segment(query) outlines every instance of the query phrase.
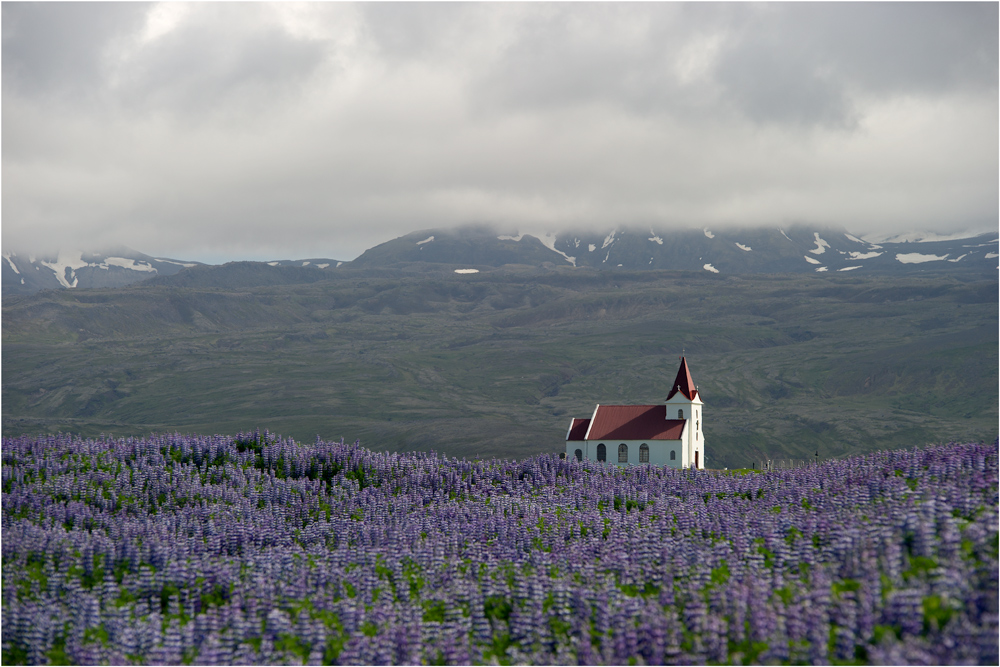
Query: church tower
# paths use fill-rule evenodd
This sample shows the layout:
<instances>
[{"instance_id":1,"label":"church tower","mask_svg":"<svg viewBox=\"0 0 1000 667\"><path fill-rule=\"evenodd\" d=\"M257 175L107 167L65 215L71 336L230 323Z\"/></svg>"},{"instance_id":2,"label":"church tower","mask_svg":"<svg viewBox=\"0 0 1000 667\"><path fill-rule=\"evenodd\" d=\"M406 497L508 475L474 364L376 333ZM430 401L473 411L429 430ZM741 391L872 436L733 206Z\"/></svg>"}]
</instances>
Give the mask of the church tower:
<instances>
[{"instance_id":1,"label":"church tower","mask_svg":"<svg viewBox=\"0 0 1000 667\"><path fill-rule=\"evenodd\" d=\"M681 419L686 421L682 436L682 467L688 468L705 469L705 446L702 430L702 412L703 404L698 390L692 379L685 357L681 357L681 364L666 400L666 420Z\"/></svg>"}]
</instances>

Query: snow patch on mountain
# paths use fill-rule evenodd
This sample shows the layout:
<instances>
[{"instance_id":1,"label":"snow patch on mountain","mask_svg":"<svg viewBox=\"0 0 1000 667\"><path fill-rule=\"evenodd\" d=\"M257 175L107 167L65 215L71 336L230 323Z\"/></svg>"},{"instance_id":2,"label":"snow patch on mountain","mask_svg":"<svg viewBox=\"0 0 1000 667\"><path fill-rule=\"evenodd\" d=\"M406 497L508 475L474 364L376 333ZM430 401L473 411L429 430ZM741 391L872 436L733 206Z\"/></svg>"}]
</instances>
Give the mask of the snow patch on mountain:
<instances>
[{"instance_id":1,"label":"snow patch on mountain","mask_svg":"<svg viewBox=\"0 0 1000 667\"><path fill-rule=\"evenodd\" d=\"M715 235L710 231L706 228L703 230L706 237L710 239L716 238L715 237Z\"/></svg>"},{"instance_id":2,"label":"snow patch on mountain","mask_svg":"<svg viewBox=\"0 0 1000 667\"><path fill-rule=\"evenodd\" d=\"M901 243L906 242L917 243L949 241L967 238L974 235L967 232L963 232L948 234L939 234L931 232L915 231L897 234L881 235L866 235L866 240L870 242L883 243Z\"/></svg>"},{"instance_id":3,"label":"snow patch on mountain","mask_svg":"<svg viewBox=\"0 0 1000 667\"><path fill-rule=\"evenodd\" d=\"M472 274L479 273L479 269L456 269L455 268L454 273L459 274Z\"/></svg>"},{"instance_id":4,"label":"snow patch on mountain","mask_svg":"<svg viewBox=\"0 0 1000 667\"><path fill-rule=\"evenodd\" d=\"M434 235L432 235L425 239L416 243L417 245L421 245L434 241Z\"/></svg>"},{"instance_id":5,"label":"snow patch on mountain","mask_svg":"<svg viewBox=\"0 0 1000 667\"><path fill-rule=\"evenodd\" d=\"M186 268L191 268L197 265L194 263L187 263L174 261L166 259L157 258L156 261L161 262L182 266Z\"/></svg>"},{"instance_id":6,"label":"snow patch on mountain","mask_svg":"<svg viewBox=\"0 0 1000 667\"><path fill-rule=\"evenodd\" d=\"M735 245L742 250L748 252L752 251L752 248L748 246L743 245L737 242Z\"/></svg>"},{"instance_id":7,"label":"snow patch on mountain","mask_svg":"<svg viewBox=\"0 0 1000 667\"><path fill-rule=\"evenodd\" d=\"M16 274L20 274L20 272L12 261L10 253L3 253L3 258L7 260L8 263L13 270ZM23 284L23 277L22 282Z\"/></svg>"},{"instance_id":8,"label":"snow patch on mountain","mask_svg":"<svg viewBox=\"0 0 1000 667\"><path fill-rule=\"evenodd\" d=\"M959 261L968 255L968 253L966 253L954 259L950 259L946 261L953 262L957 262Z\"/></svg>"},{"instance_id":9,"label":"snow patch on mountain","mask_svg":"<svg viewBox=\"0 0 1000 667\"><path fill-rule=\"evenodd\" d=\"M985 258L989 259L992 258L996 258L1000 255L997 253L990 252L985 255Z\"/></svg>"},{"instance_id":10,"label":"snow patch on mountain","mask_svg":"<svg viewBox=\"0 0 1000 667\"><path fill-rule=\"evenodd\" d=\"M864 241L850 234L845 233L845 237L852 241L862 244L866 245L868 244Z\"/></svg>"},{"instance_id":11,"label":"snow patch on mountain","mask_svg":"<svg viewBox=\"0 0 1000 667\"><path fill-rule=\"evenodd\" d=\"M78 283L78 279L75 274L75 270L81 268L88 266L88 262L83 261L82 256L83 253L79 251L60 251L56 262L48 262L42 261L39 263L53 271L58 282L65 288L72 288L76 287Z\"/></svg>"},{"instance_id":12,"label":"snow patch on mountain","mask_svg":"<svg viewBox=\"0 0 1000 667\"><path fill-rule=\"evenodd\" d=\"M266 263L270 266L274 267L279 265L279 262L277 261L274 261Z\"/></svg>"},{"instance_id":13,"label":"snow patch on mountain","mask_svg":"<svg viewBox=\"0 0 1000 667\"><path fill-rule=\"evenodd\" d=\"M947 255L940 256L931 254L913 253L900 253L896 255L897 262L898 261L905 264L913 264L944 260L949 256Z\"/></svg>"},{"instance_id":14,"label":"snow patch on mountain","mask_svg":"<svg viewBox=\"0 0 1000 667\"><path fill-rule=\"evenodd\" d=\"M820 261L808 256L804 256L804 258L808 263L817 265L822 263Z\"/></svg>"},{"instance_id":15,"label":"snow patch on mountain","mask_svg":"<svg viewBox=\"0 0 1000 667\"><path fill-rule=\"evenodd\" d=\"M854 266L843 267L845 268L838 269L838 271L842 272L862 268L862 266L860 265L852 265Z\"/></svg>"},{"instance_id":16,"label":"snow patch on mountain","mask_svg":"<svg viewBox=\"0 0 1000 667\"><path fill-rule=\"evenodd\" d=\"M594 244L588 244L588 248L590 252L594 252L596 249L596 245Z\"/></svg>"},{"instance_id":17,"label":"snow patch on mountain","mask_svg":"<svg viewBox=\"0 0 1000 667\"><path fill-rule=\"evenodd\" d=\"M614 242L615 238L616 230L613 230L610 234L606 236L604 241L602 245L602 249L606 248Z\"/></svg>"},{"instance_id":18,"label":"snow patch on mountain","mask_svg":"<svg viewBox=\"0 0 1000 667\"><path fill-rule=\"evenodd\" d=\"M518 242L523 238L524 234L519 232L517 235L501 235L496 238L499 240L510 240ZM433 237L430 238L433 239Z\"/></svg>"},{"instance_id":19,"label":"snow patch on mountain","mask_svg":"<svg viewBox=\"0 0 1000 667\"><path fill-rule=\"evenodd\" d=\"M829 269L825 266L822 266L815 269L816 272L827 272L828 270Z\"/></svg>"},{"instance_id":20,"label":"snow patch on mountain","mask_svg":"<svg viewBox=\"0 0 1000 667\"><path fill-rule=\"evenodd\" d=\"M714 267L711 263L707 263L703 265L703 269L714 273L719 273L719 270Z\"/></svg>"},{"instance_id":21,"label":"snow patch on mountain","mask_svg":"<svg viewBox=\"0 0 1000 667\"><path fill-rule=\"evenodd\" d=\"M557 239L555 233L551 232L547 232L536 236L546 248L562 256L575 267L576 265L576 258L556 249L555 244Z\"/></svg>"},{"instance_id":22,"label":"snow patch on mountain","mask_svg":"<svg viewBox=\"0 0 1000 667\"><path fill-rule=\"evenodd\" d=\"M848 253L850 255L849 260L858 260L869 259L880 256L885 253L879 252L870 252L864 253L852 251Z\"/></svg>"},{"instance_id":23,"label":"snow patch on mountain","mask_svg":"<svg viewBox=\"0 0 1000 667\"><path fill-rule=\"evenodd\" d=\"M778 228L778 230L787 240L792 241L788 236L782 229Z\"/></svg>"},{"instance_id":24,"label":"snow patch on mountain","mask_svg":"<svg viewBox=\"0 0 1000 667\"><path fill-rule=\"evenodd\" d=\"M809 252L816 255L820 255L824 253L826 249L831 247L828 243L819 236L818 232L814 232L814 239L817 247L808 251Z\"/></svg>"},{"instance_id":25,"label":"snow patch on mountain","mask_svg":"<svg viewBox=\"0 0 1000 667\"><path fill-rule=\"evenodd\" d=\"M143 261L136 262L136 260L117 257L107 257L98 267L107 270L109 266L116 266L130 270L140 271L145 272L158 273L156 269L148 263Z\"/></svg>"},{"instance_id":26,"label":"snow patch on mountain","mask_svg":"<svg viewBox=\"0 0 1000 667\"><path fill-rule=\"evenodd\" d=\"M660 245L663 245L663 239L654 233L652 229L650 229L650 233L652 236L648 238L649 241L654 242Z\"/></svg>"}]
</instances>

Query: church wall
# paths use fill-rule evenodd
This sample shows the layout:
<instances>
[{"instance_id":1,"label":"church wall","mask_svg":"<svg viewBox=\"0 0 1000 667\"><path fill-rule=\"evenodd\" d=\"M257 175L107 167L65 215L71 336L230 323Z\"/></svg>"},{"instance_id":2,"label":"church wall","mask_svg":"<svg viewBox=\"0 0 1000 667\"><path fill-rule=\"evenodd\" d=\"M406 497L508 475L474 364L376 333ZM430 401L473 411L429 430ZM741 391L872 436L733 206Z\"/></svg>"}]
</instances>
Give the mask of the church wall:
<instances>
[{"instance_id":1,"label":"church wall","mask_svg":"<svg viewBox=\"0 0 1000 667\"><path fill-rule=\"evenodd\" d=\"M683 442L679 440L670 441L656 440L596 440L592 441L566 441L566 455L568 460L574 458L576 449L580 449L584 460L597 461L597 450L600 443L605 444L607 453L607 463L614 465L640 465L640 448L643 443L648 444L650 451L649 464L653 465L680 468L685 466ZM628 445L628 463L618 463L618 448L621 443ZM670 460L670 450L676 451L676 460Z\"/></svg>"}]
</instances>

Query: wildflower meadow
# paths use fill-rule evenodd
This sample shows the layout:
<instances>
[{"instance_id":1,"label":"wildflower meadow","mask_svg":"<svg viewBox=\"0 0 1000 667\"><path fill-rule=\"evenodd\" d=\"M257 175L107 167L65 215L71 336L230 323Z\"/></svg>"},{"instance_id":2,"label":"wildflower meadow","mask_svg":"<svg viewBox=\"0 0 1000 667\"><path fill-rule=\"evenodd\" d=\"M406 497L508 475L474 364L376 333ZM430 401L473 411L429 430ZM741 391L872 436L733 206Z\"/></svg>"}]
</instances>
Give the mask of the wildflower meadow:
<instances>
[{"instance_id":1,"label":"wildflower meadow","mask_svg":"<svg viewBox=\"0 0 1000 667\"><path fill-rule=\"evenodd\" d=\"M299 443L264 431L218 437L162 435L139 439L82 439L67 435L2 439L2 664L870 664L998 664L998 467L997 444L957 444L881 452L778 472L677 470L646 465L624 468L545 455L523 460L463 460L427 454L380 453L342 442Z\"/></svg>"}]
</instances>

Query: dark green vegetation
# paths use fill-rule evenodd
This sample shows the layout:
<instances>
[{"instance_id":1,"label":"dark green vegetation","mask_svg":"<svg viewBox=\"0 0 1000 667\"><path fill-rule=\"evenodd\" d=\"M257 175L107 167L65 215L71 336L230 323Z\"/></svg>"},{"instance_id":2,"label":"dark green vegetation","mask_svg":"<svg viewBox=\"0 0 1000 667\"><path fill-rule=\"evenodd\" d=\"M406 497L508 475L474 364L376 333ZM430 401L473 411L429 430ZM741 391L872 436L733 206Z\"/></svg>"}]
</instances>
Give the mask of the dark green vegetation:
<instances>
[{"instance_id":1,"label":"dark green vegetation","mask_svg":"<svg viewBox=\"0 0 1000 667\"><path fill-rule=\"evenodd\" d=\"M265 277L245 288L178 286L165 279L120 289L51 291L3 300L3 434L60 432L143 435L152 432L233 432L258 426L302 440L345 437L379 449L434 450L452 455L518 457L562 448L570 416L589 416L597 402L652 403L664 400L683 348L705 399L707 462L712 467L743 467L763 457L822 458L923 443L996 439L998 412L998 282L944 275L869 277L846 275L730 277L686 272L508 269L458 276L445 267L420 273L399 269L330 271L322 281L288 284Z\"/></svg>"}]
</instances>

